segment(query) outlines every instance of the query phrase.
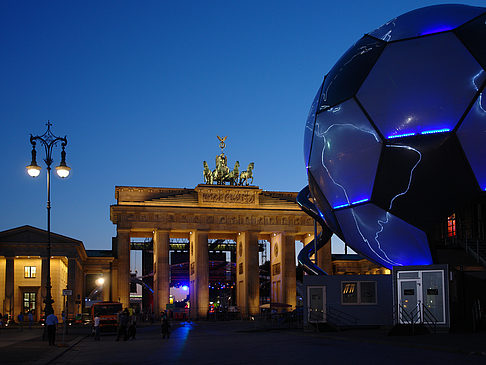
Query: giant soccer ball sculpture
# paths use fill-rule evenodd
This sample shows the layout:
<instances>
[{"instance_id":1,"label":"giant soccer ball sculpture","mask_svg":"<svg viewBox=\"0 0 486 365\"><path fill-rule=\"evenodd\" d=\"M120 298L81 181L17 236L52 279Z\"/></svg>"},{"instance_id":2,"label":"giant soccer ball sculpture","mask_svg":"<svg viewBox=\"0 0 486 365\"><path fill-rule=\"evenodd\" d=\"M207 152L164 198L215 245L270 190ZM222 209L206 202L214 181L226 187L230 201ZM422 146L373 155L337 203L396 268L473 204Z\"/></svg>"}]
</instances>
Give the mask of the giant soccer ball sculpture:
<instances>
[{"instance_id":1,"label":"giant soccer ball sculpture","mask_svg":"<svg viewBox=\"0 0 486 365\"><path fill-rule=\"evenodd\" d=\"M309 181L310 194L327 226L357 252L388 268L399 265L425 265L433 263L427 233L431 226L452 213L457 206L476 197L486 189L486 99L483 95L486 81L486 8L457 5L440 5L419 9L395 18L364 36L346 52L326 76L314 100L305 128L304 149Z\"/></svg>"}]
</instances>

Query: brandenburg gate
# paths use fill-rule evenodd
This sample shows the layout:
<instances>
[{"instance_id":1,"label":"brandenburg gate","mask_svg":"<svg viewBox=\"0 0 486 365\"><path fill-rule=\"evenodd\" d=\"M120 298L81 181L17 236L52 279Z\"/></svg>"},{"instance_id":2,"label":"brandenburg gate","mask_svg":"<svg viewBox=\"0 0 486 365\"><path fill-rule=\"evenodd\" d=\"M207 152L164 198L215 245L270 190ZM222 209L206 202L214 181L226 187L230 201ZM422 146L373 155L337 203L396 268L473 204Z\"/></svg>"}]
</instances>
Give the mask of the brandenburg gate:
<instances>
[{"instance_id":1,"label":"brandenburg gate","mask_svg":"<svg viewBox=\"0 0 486 365\"><path fill-rule=\"evenodd\" d=\"M211 177L207 176L207 165L204 161L206 183L197 185L194 189L121 186L115 188L116 204L111 206L110 213L111 220L117 227L117 243L118 265L113 270L113 299L119 299L125 307L129 305L130 262L130 238L153 238L154 280L154 313L160 313L169 302L170 269L169 262L169 243L171 238L183 238L189 241L190 318L206 318L209 304L209 276L208 239L230 239L236 241L236 303L244 317L259 313L259 266L258 239L270 242L271 260L271 302L286 303L296 307L296 274L295 241L299 240L305 244L314 238L314 221L300 209L295 200L297 193L289 192L265 191L256 186L249 185L249 176L230 171L218 174L217 169L226 169L226 157L223 152L216 158L217 166ZM224 185L224 178L233 173L232 185Z\"/></svg>"}]
</instances>

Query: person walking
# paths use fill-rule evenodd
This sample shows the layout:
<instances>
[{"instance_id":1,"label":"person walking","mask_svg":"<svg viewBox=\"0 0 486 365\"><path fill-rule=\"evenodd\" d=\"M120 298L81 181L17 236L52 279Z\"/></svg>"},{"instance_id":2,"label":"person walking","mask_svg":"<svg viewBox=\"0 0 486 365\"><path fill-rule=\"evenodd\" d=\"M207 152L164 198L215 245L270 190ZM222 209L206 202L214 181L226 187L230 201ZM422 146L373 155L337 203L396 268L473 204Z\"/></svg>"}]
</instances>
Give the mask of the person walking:
<instances>
[{"instance_id":1,"label":"person walking","mask_svg":"<svg viewBox=\"0 0 486 365\"><path fill-rule=\"evenodd\" d=\"M94 339L95 341L99 341L100 339L100 318L98 314L97 313L94 319L94 325L95 335Z\"/></svg>"},{"instance_id":2,"label":"person walking","mask_svg":"<svg viewBox=\"0 0 486 365\"><path fill-rule=\"evenodd\" d=\"M125 308L121 313L119 317L118 330L116 341L120 341L119 340L122 336L124 341L128 340L127 333L127 328L129 320L129 313L127 308Z\"/></svg>"},{"instance_id":3,"label":"person walking","mask_svg":"<svg viewBox=\"0 0 486 365\"><path fill-rule=\"evenodd\" d=\"M29 330L30 329L32 329L33 322L34 320L32 310L28 312Z\"/></svg>"},{"instance_id":4,"label":"person walking","mask_svg":"<svg viewBox=\"0 0 486 365\"><path fill-rule=\"evenodd\" d=\"M20 331L23 331L23 328L24 316L22 312L19 313L17 318L19 323L20 329Z\"/></svg>"},{"instance_id":5,"label":"person walking","mask_svg":"<svg viewBox=\"0 0 486 365\"><path fill-rule=\"evenodd\" d=\"M169 322L167 316L163 316L162 318L161 327L162 335L163 339L164 339L167 337L168 340L170 337L170 327L171 327Z\"/></svg>"},{"instance_id":6,"label":"person walking","mask_svg":"<svg viewBox=\"0 0 486 365\"><path fill-rule=\"evenodd\" d=\"M47 317L45 323L47 327L47 332L49 344L50 346L54 346L55 345L55 341L56 327L58 323L58 319L56 315L52 312L50 312Z\"/></svg>"},{"instance_id":7,"label":"person walking","mask_svg":"<svg viewBox=\"0 0 486 365\"><path fill-rule=\"evenodd\" d=\"M127 333L128 333L128 339L132 339L135 340L136 332L136 324L137 320L136 316L137 315L132 312L134 314L130 315L129 325Z\"/></svg>"}]
</instances>

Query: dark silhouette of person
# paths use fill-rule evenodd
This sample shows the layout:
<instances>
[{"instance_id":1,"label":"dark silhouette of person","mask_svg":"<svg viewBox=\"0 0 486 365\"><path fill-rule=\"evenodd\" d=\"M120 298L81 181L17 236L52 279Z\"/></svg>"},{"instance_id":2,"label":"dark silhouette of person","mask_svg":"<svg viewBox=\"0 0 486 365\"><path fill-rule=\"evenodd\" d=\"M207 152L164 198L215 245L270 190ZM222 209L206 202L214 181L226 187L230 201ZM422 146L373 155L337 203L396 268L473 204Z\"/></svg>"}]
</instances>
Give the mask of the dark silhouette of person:
<instances>
[{"instance_id":1,"label":"dark silhouette of person","mask_svg":"<svg viewBox=\"0 0 486 365\"><path fill-rule=\"evenodd\" d=\"M45 323L47 327L47 332L49 344L50 345L54 346L55 345L55 341L56 327L58 323L58 319L56 315L52 312L50 312L47 317Z\"/></svg>"},{"instance_id":2,"label":"dark silhouette of person","mask_svg":"<svg viewBox=\"0 0 486 365\"><path fill-rule=\"evenodd\" d=\"M119 317L118 330L116 341L119 341L122 336L125 342L128 338L127 333L127 329L129 321L129 313L127 308L125 308L121 313Z\"/></svg>"},{"instance_id":3,"label":"dark silhouette of person","mask_svg":"<svg viewBox=\"0 0 486 365\"><path fill-rule=\"evenodd\" d=\"M165 316L162 318L161 327L162 335L163 339L165 339L167 335L167 339L170 338L170 329L171 327L169 322L167 316Z\"/></svg>"}]
</instances>

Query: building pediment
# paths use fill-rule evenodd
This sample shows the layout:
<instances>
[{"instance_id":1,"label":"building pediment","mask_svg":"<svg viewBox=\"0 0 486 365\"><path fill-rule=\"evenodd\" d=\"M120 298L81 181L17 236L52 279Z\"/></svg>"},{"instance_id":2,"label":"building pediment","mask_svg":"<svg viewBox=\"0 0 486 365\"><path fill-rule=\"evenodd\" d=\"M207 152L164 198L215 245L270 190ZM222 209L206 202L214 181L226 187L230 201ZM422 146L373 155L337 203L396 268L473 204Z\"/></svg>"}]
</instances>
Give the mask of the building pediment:
<instances>
[{"instance_id":1,"label":"building pediment","mask_svg":"<svg viewBox=\"0 0 486 365\"><path fill-rule=\"evenodd\" d=\"M0 242L5 243L27 244L44 243L48 243L48 235L47 231L34 227L27 225L23 226L0 232ZM51 243L69 243L77 245L82 245L82 242L78 240L51 232Z\"/></svg>"}]
</instances>

